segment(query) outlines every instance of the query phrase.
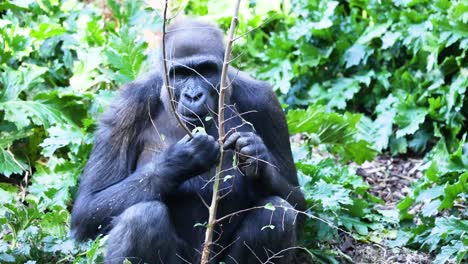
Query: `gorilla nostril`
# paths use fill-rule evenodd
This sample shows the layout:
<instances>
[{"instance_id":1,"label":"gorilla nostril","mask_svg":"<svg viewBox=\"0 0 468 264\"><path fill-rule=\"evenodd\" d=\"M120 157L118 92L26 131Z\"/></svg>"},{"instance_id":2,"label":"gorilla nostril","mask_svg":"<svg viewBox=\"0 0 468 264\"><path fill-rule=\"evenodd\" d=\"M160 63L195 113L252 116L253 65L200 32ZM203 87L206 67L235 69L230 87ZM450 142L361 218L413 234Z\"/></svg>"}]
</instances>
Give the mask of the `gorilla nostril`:
<instances>
[{"instance_id":1,"label":"gorilla nostril","mask_svg":"<svg viewBox=\"0 0 468 264\"><path fill-rule=\"evenodd\" d=\"M191 96L189 94L185 93L183 95L186 100L191 101L193 100Z\"/></svg>"},{"instance_id":2,"label":"gorilla nostril","mask_svg":"<svg viewBox=\"0 0 468 264\"><path fill-rule=\"evenodd\" d=\"M199 93L195 95L193 99L195 100L193 101L197 101L200 100L203 95L202 91L201 93L200 91Z\"/></svg>"},{"instance_id":3,"label":"gorilla nostril","mask_svg":"<svg viewBox=\"0 0 468 264\"><path fill-rule=\"evenodd\" d=\"M203 92L199 92L197 93L184 93L183 95L186 100L190 102L196 102L200 100L203 96Z\"/></svg>"}]
</instances>

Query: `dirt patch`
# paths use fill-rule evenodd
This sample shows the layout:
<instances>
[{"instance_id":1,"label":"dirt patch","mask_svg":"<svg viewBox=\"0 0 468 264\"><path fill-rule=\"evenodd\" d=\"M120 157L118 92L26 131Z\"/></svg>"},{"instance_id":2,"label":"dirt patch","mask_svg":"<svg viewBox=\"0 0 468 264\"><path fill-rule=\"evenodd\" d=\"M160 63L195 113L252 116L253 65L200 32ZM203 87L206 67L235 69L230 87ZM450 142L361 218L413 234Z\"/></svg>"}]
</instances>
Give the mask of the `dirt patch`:
<instances>
[{"instance_id":1,"label":"dirt patch","mask_svg":"<svg viewBox=\"0 0 468 264\"><path fill-rule=\"evenodd\" d=\"M392 157L389 155L382 155L375 158L373 161L367 162L361 165L353 164L351 165L357 168L356 173L364 178L370 187L369 191L374 195L384 200L385 204L380 206L383 209L394 209L399 201L411 193L411 183L422 177L421 169L422 160L410 158ZM398 264L402 263L409 264L424 264L433 262L431 256L425 253L416 251L406 248L389 248L383 245L375 244L368 244L357 241L346 234L341 234L339 240L335 246L337 250L341 251L351 259L339 257L341 263L374 264ZM316 263L303 254L299 254L298 263L305 264Z\"/></svg>"},{"instance_id":2,"label":"dirt patch","mask_svg":"<svg viewBox=\"0 0 468 264\"><path fill-rule=\"evenodd\" d=\"M405 248L395 249L391 249L374 245L368 244L359 244L355 246L354 251L346 253L353 259L353 263L366 264L391 264L398 264L402 263L411 264L428 264L432 262L430 257L426 254Z\"/></svg>"},{"instance_id":3,"label":"dirt patch","mask_svg":"<svg viewBox=\"0 0 468 264\"><path fill-rule=\"evenodd\" d=\"M363 176L363 177L370 186L370 192L374 195L384 200L385 202L384 208L388 209L395 208L396 204L410 193L411 193L411 183L422 176L420 169L423 161L419 159L392 157L388 155L382 155L370 162L366 162L357 168L356 174Z\"/></svg>"}]
</instances>

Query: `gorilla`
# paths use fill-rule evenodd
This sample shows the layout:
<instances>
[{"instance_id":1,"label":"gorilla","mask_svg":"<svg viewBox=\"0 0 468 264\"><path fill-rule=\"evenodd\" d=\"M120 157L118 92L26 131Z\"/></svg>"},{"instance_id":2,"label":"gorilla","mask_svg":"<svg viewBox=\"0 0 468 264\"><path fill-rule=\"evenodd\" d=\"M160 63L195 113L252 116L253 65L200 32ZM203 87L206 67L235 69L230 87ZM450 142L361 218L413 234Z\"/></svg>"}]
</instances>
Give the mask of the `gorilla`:
<instances>
[{"instance_id":1,"label":"gorilla","mask_svg":"<svg viewBox=\"0 0 468 264\"><path fill-rule=\"evenodd\" d=\"M217 118L220 77L224 54L223 32L212 24L184 18L171 24L166 34L168 69L176 111L188 128L204 127L206 133L198 132L189 137L171 112L171 99L164 84L164 72L161 65L155 66L155 70L143 79L125 85L119 95L102 116L95 134L95 143L88 162L80 179L80 184L71 218L71 235L79 241L108 234L105 262L110 263L121 263L126 259L133 263L199 263L208 217L207 203L211 201L213 178L219 157ZM252 263L256 262L289 263L294 260L294 249L301 234L302 219L297 212L305 210L305 201L298 185L297 173L293 162L285 116L272 89L267 83L256 80L231 66L228 73L230 87L226 96L225 129L227 133L222 145L225 150L217 217L229 216L216 225L209 263Z\"/></svg>"}]
</instances>

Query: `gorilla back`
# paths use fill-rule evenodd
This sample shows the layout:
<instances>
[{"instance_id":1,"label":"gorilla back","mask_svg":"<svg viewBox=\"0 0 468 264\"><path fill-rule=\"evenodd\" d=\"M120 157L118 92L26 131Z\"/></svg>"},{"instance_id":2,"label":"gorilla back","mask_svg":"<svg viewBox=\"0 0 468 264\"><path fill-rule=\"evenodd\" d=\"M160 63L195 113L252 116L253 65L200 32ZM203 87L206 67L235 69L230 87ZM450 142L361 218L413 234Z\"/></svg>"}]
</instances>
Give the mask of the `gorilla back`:
<instances>
[{"instance_id":1,"label":"gorilla back","mask_svg":"<svg viewBox=\"0 0 468 264\"><path fill-rule=\"evenodd\" d=\"M100 234L108 234L106 263L121 263L125 258L135 263L166 263L199 262L208 214L206 203L211 200L212 179L219 156L219 149L216 118L220 76L224 50L223 35L219 28L210 24L191 20L180 20L169 27L167 37L170 80L177 112L189 128L204 126L206 133L197 133L191 138L186 136L170 111L170 99L162 82L163 74L159 66L147 78L124 85L119 96L104 114L95 135L95 145L80 181L80 187L72 213L72 234L78 240L93 238ZM284 114L269 84L254 79L232 67L228 76L231 88L226 99L225 126L227 133L223 146L226 150L223 162L223 176L218 218L232 214L217 225L211 262L246 263L269 260L278 263L290 263L295 255L292 250L283 251L280 258L273 254L295 246L301 229L301 219L296 212L305 209L305 201L300 190L290 148L288 133ZM268 202L277 207L274 211L261 209L238 211L267 204ZM233 166L233 157L236 156L237 164Z\"/></svg>"}]
</instances>

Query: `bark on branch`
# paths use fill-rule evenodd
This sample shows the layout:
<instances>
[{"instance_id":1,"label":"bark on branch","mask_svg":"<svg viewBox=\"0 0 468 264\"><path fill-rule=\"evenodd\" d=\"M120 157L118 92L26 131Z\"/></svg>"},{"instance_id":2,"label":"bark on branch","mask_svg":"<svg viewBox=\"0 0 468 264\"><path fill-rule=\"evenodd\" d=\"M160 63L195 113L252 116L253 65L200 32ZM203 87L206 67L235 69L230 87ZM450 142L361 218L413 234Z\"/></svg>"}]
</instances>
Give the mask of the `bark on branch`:
<instances>
[{"instance_id":1,"label":"bark on branch","mask_svg":"<svg viewBox=\"0 0 468 264\"><path fill-rule=\"evenodd\" d=\"M224 123L225 123L224 117L225 103L225 93L228 88L227 76L230 60L235 31L238 23L238 14L241 0L237 0L233 13L228 34L228 39L225 50L222 70L221 74L220 89L218 104L218 133L219 137L218 139L220 146L220 157L218 167L217 165L214 181L212 199L209 209L209 216L202 253L201 264L207 264L209 260L210 250L213 239L213 233L216 222L216 216L219 198L219 184L222 171L222 165L224 153L222 145L225 135Z\"/></svg>"},{"instance_id":2,"label":"bark on branch","mask_svg":"<svg viewBox=\"0 0 468 264\"><path fill-rule=\"evenodd\" d=\"M162 39L162 58L163 62L164 80L165 87L166 87L169 98L171 109L172 112L180 126L183 128L190 137L193 137L192 133L181 119L179 115L176 111L175 102L170 85L169 73L167 68L166 47L166 30L167 18L168 0L165 0L164 8L163 12L163 16Z\"/></svg>"}]
</instances>

